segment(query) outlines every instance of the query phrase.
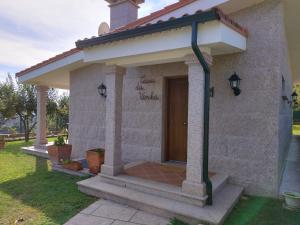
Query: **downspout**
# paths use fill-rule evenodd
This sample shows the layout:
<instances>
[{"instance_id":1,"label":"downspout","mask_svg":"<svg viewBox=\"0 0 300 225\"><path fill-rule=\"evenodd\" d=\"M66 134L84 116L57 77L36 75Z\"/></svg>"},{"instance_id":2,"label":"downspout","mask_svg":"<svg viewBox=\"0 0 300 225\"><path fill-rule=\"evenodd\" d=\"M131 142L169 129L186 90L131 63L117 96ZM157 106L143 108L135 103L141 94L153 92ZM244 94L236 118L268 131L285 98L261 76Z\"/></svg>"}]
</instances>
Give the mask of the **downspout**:
<instances>
[{"instance_id":1,"label":"downspout","mask_svg":"<svg viewBox=\"0 0 300 225\"><path fill-rule=\"evenodd\" d=\"M206 185L206 192L208 196L206 203L208 205L212 205L212 184L209 178L208 172L209 150L209 123L210 101L210 69L200 49L199 49L197 41L198 37L198 22L196 21L192 23L192 39L191 43L193 51L203 68L204 73L205 77L204 98L204 122L203 145L203 173L202 171L203 180Z\"/></svg>"}]
</instances>

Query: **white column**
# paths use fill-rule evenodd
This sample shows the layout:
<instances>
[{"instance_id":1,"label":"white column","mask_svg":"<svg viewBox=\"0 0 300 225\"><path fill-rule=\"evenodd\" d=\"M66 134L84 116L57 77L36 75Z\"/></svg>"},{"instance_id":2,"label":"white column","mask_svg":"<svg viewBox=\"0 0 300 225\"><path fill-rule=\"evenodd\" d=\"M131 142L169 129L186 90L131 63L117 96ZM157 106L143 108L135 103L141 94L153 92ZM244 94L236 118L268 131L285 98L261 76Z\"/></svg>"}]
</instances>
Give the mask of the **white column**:
<instances>
[{"instance_id":1,"label":"white column","mask_svg":"<svg viewBox=\"0 0 300 225\"><path fill-rule=\"evenodd\" d=\"M121 139L122 117L122 97L123 81L123 77L125 73L125 69L121 67L115 66L108 66L105 68L106 80L107 93L106 104L106 117L105 140L105 161L101 168L101 173L112 176L114 176L123 172L123 167L121 145Z\"/></svg>"},{"instance_id":2,"label":"white column","mask_svg":"<svg viewBox=\"0 0 300 225\"><path fill-rule=\"evenodd\" d=\"M46 136L46 107L48 91L49 88L46 86L37 86L37 120L36 139L36 144L35 144L37 147L48 143Z\"/></svg>"},{"instance_id":3,"label":"white column","mask_svg":"<svg viewBox=\"0 0 300 225\"><path fill-rule=\"evenodd\" d=\"M189 95L188 108L188 139L187 158L186 175L186 179L182 185L182 192L190 194L200 196L206 196L206 191L205 185L203 182L203 178L202 174L203 168L203 143L204 121L204 86L205 82L204 78L204 72L202 67L197 58L193 55L188 55L185 62L188 66Z\"/></svg>"}]
</instances>

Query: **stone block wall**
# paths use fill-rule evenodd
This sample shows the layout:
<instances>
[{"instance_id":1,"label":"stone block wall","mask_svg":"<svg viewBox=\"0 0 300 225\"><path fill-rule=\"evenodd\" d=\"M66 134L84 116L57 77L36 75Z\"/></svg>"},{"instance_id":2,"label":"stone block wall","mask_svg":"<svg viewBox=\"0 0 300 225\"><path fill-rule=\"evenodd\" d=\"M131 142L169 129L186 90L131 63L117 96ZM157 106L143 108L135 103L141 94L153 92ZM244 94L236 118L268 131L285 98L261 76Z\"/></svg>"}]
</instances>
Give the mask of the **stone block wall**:
<instances>
[{"instance_id":1,"label":"stone block wall","mask_svg":"<svg viewBox=\"0 0 300 225\"><path fill-rule=\"evenodd\" d=\"M164 143L163 123L164 109L164 78L170 76L187 76L187 66L183 63L175 63L151 66L128 68L123 82L123 106L122 129L122 157L125 162L131 162L144 160L162 162L164 155L162 151ZM93 148L105 148L105 99L99 96L96 88L103 82L105 85L105 77L102 64L94 64L81 69L76 70L71 73L70 77L70 142L73 146L73 158L84 158L86 150ZM152 92L159 99L155 100L141 100L139 91L135 88L141 83L141 80L153 80L154 83L141 84L144 88L144 94L149 96Z\"/></svg>"},{"instance_id":2,"label":"stone block wall","mask_svg":"<svg viewBox=\"0 0 300 225\"><path fill-rule=\"evenodd\" d=\"M73 71L70 75L70 114L69 119L70 125L69 129L70 133L70 142L72 145L72 158L84 158L86 150L97 148L105 148L105 99L98 94L97 88L102 82L105 83L105 76L103 72L103 66L96 64Z\"/></svg>"},{"instance_id":3,"label":"stone block wall","mask_svg":"<svg viewBox=\"0 0 300 225\"><path fill-rule=\"evenodd\" d=\"M281 62L283 45L287 45L282 41L283 22L283 14L281 1L266 1L261 4L241 11L233 15L234 19L249 29L249 37L247 43L247 52L225 56L214 57L214 64L212 68L212 84L215 88L215 96L211 101L210 156L210 164L211 170L222 171L230 175L231 182L245 187L247 193L272 196L276 196L280 180L279 169L282 165L283 157L290 136L291 109L286 106L281 107L282 103L281 97L282 93L282 71L283 65L288 68L287 62ZM241 76L241 96L235 97L229 87L228 78L235 71ZM290 73L285 73L286 79L290 77ZM290 85L285 88L290 93Z\"/></svg>"},{"instance_id":4,"label":"stone block wall","mask_svg":"<svg viewBox=\"0 0 300 225\"><path fill-rule=\"evenodd\" d=\"M187 67L182 63L173 63L171 64L167 64L134 68L129 68L124 80L123 103L123 119L122 140L123 160L127 162L141 160L161 162L164 158L163 148L164 150L164 124L163 120L164 114L164 78L171 76L187 76ZM147 96L151 95L151 92L158 97L158 100L141 100L140 98L139 91L135 89L139 83L144 87L144 91ZM141 84L141 80L152 80L156 83Z\"/></svg>"},{"instance_id":5,"label":"stone block wall","mask_svg":"<svg viewBox=\"0 0 300 225\"><path fill-rule=\"evenodd\" d=\"M283 162L291 135L291 122L292 118L291 109L282 99L283 92L290 96L292 89L292 84L289 66L287 45L284 32L282 4L280 0L268 0L263 3L236 13L232 15L235 20L249 29L249 35L246 52L231 55L215 56L211 73L211 86L215 86L215 96L211 98L210 127L210 170L230 175L230 182L236 184L244 186L249 194L276 196L280 180ZM125 162L142 161L164 161L164 130L165 90L165 78L172 76L186 76L188 72L185 63L175 63L129 68L124 76L123 93L122 142L122 157ZM72 72L70 80L70 141L73 146L73 157L85 157L85 151L91 148L105 147L105 99L99 96L97 92L97 86L105 81L102 64L95 64ZM235 97L230 87L228 79L233 72L237 72L242 79L241 84L242 95ZM149 96L153 93L157 100L141 100L137 86L143 79L155 81L143 85L145 94ZM282 76L285 81L282 86Z\"/></svg>"}]
</instances>

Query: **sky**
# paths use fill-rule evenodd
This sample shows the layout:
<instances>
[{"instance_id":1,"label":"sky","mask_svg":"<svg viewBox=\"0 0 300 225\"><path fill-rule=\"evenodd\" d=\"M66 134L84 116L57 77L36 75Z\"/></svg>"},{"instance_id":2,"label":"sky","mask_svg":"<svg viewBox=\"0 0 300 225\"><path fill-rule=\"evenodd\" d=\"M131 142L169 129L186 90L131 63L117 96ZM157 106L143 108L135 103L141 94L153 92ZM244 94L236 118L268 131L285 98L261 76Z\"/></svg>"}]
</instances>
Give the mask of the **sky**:
<instances>
[{"instance_id":1,"label":"sky","mask_svg":"<svg viewBox=\"0 0 300 225\"><path fill-rule=\"evenodd\" d=\"M109 23L109 8L104 0L0 0L0 81L5 79L8 73L14 74L19 71L75 47L75 42L86 37L96 36L99 24L104 21ZM152 12L160 9L167 5L179 1L177 0L146 0L139 10L139 17L145 16Z\"/></svg>"}]
</instances>

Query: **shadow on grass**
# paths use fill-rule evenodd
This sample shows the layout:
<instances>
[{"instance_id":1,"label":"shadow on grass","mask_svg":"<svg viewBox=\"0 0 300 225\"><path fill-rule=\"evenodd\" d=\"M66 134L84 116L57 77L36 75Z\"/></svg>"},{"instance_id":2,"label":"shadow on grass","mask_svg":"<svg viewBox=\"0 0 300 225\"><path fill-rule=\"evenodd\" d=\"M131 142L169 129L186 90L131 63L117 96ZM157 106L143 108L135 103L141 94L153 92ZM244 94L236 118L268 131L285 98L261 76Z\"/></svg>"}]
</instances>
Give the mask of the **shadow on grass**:
<instances>
[{"instance_id":1,"label":"shadow on grass","mask_svg":"<svg viewBox=\"0 0 300 225\"><path fill-rule=\"evenodd\" d=\"M282 201L276 199L261 197L250 197L248 198L241 199L239 203L235 207L233 211L223 225L272 225L276 224L289 225L300 225L300 212L291 211L287 210L282 207Z\"/></svg>"},{"instance_id":2,"label":"shadow on grass","mask_svg":"<svg viewBox=\"0 0 300 225\"><path fill-rule=\"evenodd\" d=\"M28 174L24 177L9 180L0 184L0 191L12 196L14 200L20 201L24 204L38 210L52 222L58 224L62 224L81 210L93 202L96 198L89 197L78 191L76 183L80 178L56 172L49 171L47 160L41 158L35 157L35 171ZM14 154L19 155L18 150Z\"/></svg>"}]
</instances>

